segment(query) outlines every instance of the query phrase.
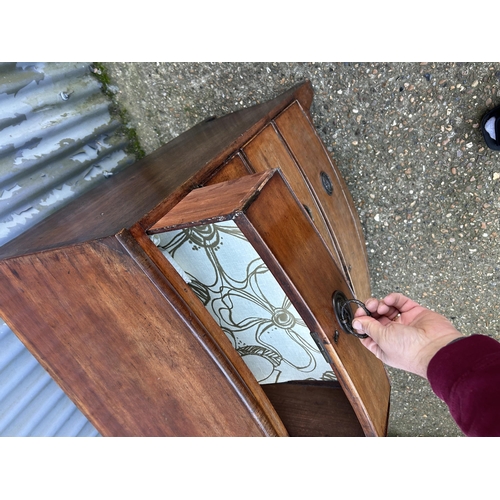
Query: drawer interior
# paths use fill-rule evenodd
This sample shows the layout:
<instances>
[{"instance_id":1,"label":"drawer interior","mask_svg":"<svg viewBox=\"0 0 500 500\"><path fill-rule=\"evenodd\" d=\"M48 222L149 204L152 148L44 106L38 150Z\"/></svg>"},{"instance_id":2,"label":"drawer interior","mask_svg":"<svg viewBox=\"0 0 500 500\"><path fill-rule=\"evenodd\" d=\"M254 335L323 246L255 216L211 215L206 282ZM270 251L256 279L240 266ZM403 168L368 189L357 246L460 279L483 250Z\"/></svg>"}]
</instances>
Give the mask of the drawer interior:
<instances>
[{"instance_id":1,"label":"drawer interior","mask_svg":"<svg viewBox=\"0 0 500 500\"><path fill-rule=\"evenodd\" d=\"M334 373L315 343L306 324L262 258L234 222L233 220L219 222L163 232L150 237L164 255L175 267L225 333L260 384L270 384L309 379L322 380L336 380Z\"/></svg>"}]
</instances>

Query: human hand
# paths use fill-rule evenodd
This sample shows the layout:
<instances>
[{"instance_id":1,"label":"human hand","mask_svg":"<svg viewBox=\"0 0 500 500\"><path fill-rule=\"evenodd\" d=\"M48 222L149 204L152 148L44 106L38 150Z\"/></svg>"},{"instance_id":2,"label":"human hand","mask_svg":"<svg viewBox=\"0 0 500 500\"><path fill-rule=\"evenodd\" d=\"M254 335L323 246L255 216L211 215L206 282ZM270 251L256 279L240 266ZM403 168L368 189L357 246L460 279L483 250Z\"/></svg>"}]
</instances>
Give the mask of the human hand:
<instances>
[{"instance_id":1,"label":"human hand","mask_svg":"<svg viewBox=\"0 0 500 500\"><path fill-rule=\"evenodd\" d=\"M364 304L374 317L367 316L365 311L361 307L355 312L352 326L359 333L365 333L370 337L360 340L364 346L368 349L384 363L390 366L408 371L427 378L427 367L430 361L437 351L453 340L463 336L445 317L421 306L407 297L399 293L392 293L380 301L372 297Z\"/></svg>"}]
</instances>

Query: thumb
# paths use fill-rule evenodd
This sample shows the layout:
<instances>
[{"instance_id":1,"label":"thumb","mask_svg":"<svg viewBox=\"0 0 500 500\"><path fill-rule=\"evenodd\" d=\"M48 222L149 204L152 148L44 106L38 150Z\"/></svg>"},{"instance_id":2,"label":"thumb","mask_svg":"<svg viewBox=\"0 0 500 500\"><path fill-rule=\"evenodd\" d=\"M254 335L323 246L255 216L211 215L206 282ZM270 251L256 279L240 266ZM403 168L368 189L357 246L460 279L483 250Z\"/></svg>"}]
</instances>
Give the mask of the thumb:
<instances>
[{"instance_id":1,"label":"thumb","mask_svg":"<svg viewBox=\"0 0 500 500\"><path fill-rule=\"evenodd\" d=\"M355 318L351 326L359 333L365 333L377 343L382 334L384 328L379 321L374 318L367 316L360 318Z\"/></svg>"}]
</instances>

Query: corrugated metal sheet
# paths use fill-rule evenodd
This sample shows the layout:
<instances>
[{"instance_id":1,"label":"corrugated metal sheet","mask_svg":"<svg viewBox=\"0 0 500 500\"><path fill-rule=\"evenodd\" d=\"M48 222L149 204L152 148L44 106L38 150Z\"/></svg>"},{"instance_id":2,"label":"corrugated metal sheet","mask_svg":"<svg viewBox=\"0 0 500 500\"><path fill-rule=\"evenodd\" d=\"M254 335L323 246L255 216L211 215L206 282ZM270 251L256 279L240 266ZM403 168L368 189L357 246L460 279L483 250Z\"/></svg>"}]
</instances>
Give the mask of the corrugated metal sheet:
<instances>
[{"instance_id":1,"label":"corrugated metal sheet","mask_svg":"<svg viewBox=\"0 0 500 500\"><path fill-rule=\"evenodd\" d=\"M110 101L101 90L99 82L92 76L90 63L0 63L0 245L7 243L74 198L133 162L135 158L125 152L127 143L120 131L121 123L111 118L109 111ZM11 331L4 322L0 320L0 436L94 436L99 434L94 428Z\"/></svg>"}]
</instances>

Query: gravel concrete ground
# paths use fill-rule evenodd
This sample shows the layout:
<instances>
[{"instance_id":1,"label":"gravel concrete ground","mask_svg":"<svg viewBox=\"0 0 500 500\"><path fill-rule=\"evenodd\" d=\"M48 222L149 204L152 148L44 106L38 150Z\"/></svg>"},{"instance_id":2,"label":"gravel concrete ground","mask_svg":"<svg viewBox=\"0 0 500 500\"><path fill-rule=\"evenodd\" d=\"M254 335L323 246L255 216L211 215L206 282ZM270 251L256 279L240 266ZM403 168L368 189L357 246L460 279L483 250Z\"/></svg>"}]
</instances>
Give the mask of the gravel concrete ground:
<instances>
[{"instance_id":1,"label":"gravel concrete ground","mask_svg":"<svg viewBox=\"0 0 500 500\"><path fill-rule=\"evenodd\" d=\"M486 148L479 127L482 115L500 102L500 63L106 63L117 102L127 110L145 152L149 153L208 116L225 114L272 98L303 79L311 80L315 93L311 112L314 123L323 141L337 162L352 194L366 236L373 294L380 297L392 291L400 291L451 319L463 334L483 333L500 340L499 325L500 267L499 261L500 209L500 153ZM392 385L389 436L461 436L445 405L437 399L423 379L398 370L388 369Z\"/></svg>"}]
</instances>

